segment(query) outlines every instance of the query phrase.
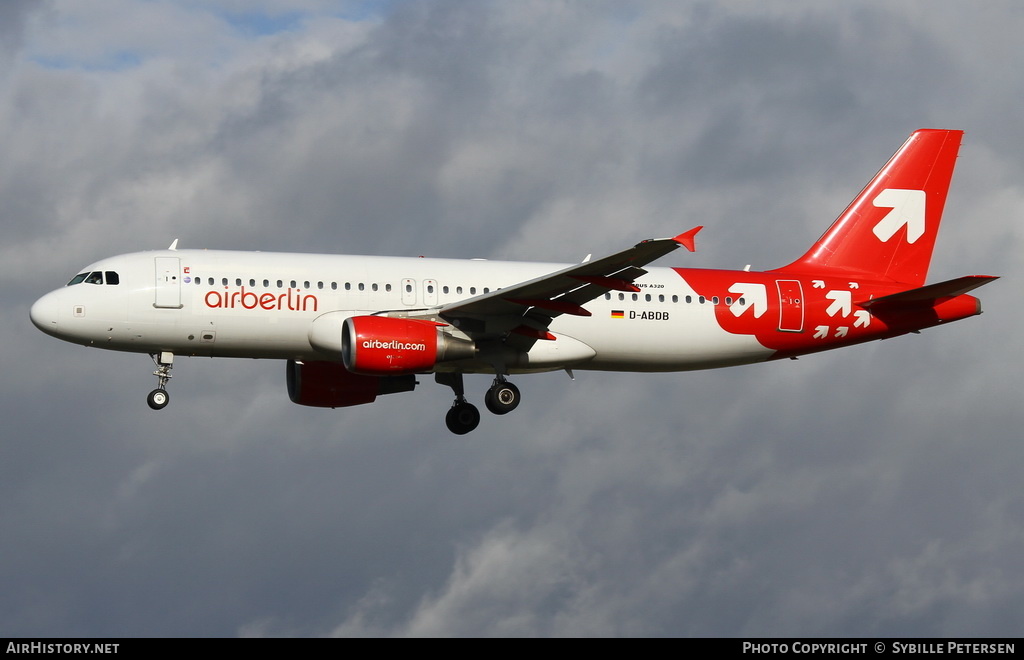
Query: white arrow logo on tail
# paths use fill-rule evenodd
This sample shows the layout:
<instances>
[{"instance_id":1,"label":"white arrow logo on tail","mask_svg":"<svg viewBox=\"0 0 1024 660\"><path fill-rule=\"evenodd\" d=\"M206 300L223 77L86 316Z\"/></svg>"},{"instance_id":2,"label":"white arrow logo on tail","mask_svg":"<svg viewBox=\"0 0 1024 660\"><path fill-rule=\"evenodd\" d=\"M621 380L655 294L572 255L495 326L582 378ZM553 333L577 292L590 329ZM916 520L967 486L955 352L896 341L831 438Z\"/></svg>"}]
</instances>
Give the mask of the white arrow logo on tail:
<instances>
[{"instance_id":1,"label":"white arrow logo on tail","mask_svg":"<svg viewBox=\"0 0 1024 660\"><path fill-rule=\"evenodd\" d=\"M834 336L837 338L844 337L848 334L849 327L842 326L837 328Z\"/></svg>"},{"instance_id":2,"label":"white arrow logo on tail","mask_svg":"<svg viewBox=\"0 0 1024 660\"><path fill-rule=\"evenodd\" d=\"M889 213L877 223L873 229L873 233L883 242L889 241L898 231L902 227L907 226L907 241L912 244L925 233L925 192L921 190L897 189L885 189L876 196L873 201L874 206L881 208L890 208Z\"/></svg>"},{"instance_id":3,"label":"white arrow logo on tail","mask_svg":"<svg viewBox=\"0 0 1024 660\"><path fill-rule=\"evenodd\" d=\"M729 288L729 292L737 295L738 299L730 307L730 311L737 317L741 316L748 308L753 308L755 318L761 317L767 310L767 295L765 285L757 283L736 283Z\"/></svg>"},{"instance_id":4,"label":"white arrow logo on tail","mask_svg":"<svg viewBox=\"0 0 1024 660\"><path fill-rule=\"evenodd\" d=\"M849 316L852 309L852 292L843 290L833 290L826 293L825 297L833 301L826 309L826 313L831 317L841 312L843 317Z\"/></svg>"},{"instance_id":5,"label":"white arrow logo on tail","mask_svg":"<svg viewBox=\"0 0 1024 660\"><path fill-rule=\"evenodd\" d=\"M856 329L856 327L867 327L870 325L870 321L871 315L867 310L858 310L854 312L855 321L853 325Z\"/></svg>"},{"instance_id":6,"label":"white arrow logo on tail","mask_svg":"<svg viewBox=\"0 0 1024 660\"><path fill-rule=\"evenodd\" d=\"M812 338L825 338L828 336L829 328L828 326L817 326L815 329L816 331Z\"/></svg>"}]
</instances>

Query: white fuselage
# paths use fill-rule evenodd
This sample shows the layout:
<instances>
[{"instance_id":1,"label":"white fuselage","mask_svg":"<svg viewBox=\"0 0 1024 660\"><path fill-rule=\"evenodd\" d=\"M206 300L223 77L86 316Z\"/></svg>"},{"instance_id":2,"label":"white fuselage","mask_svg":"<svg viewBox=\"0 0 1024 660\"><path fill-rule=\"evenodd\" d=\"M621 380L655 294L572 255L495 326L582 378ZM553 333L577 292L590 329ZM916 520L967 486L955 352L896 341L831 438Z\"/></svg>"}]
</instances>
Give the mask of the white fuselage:
<instances>
[{"instance_id":1,"label":"white fuselage","mask_svg":"<svg viewBox=\"0 0 1024 660\"><path fill-rule=\"evenodd\" d=\"M83 269L84 273L115 273L117 284L76 283L47 294L32 307L32 319L41 329L64 340L119 351L219 357L336 360L337 356L318 351L309 340L314 321L326 314L343 317L390 311L413 312L469 299L565 268L565 264L417 258L191 250L170 250L123 255L99 261ZM538 342L530 352L534 359L508 371L537 371L566 368L632 371L678 371L760 362L774 353L751 336L725 332L716 321L713 305L696 303L698 296L677 269L650 268L636 283L641 293L610 292L585 305L591 316L562 315L552 320L550 332L566 341ZM460 362L459 371L491 372L494 368L485 361Z\"/></svg>"}]
</instances>

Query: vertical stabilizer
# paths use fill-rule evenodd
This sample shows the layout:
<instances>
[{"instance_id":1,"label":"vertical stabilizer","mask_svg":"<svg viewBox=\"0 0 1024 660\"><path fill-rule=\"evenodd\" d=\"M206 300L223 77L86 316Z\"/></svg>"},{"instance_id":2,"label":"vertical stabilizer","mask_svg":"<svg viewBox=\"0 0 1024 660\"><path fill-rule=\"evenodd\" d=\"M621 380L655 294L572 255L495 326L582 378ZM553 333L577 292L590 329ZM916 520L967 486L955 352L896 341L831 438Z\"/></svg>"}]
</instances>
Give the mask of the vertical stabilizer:
<instances>
[{"instance_id":1,"label":"vertical stabilizer","mask_svg":"<svg viewBox=\"0 0 1024 660\"><path fill-rule=\"evenodd\" d=\"M778 270L789 272L825 272L832 270L877 280L890 280L920 287L925 282L963 132L958 130L922 129L914 132L811 249L800 259Z\"/></svg>"}]
</instances>

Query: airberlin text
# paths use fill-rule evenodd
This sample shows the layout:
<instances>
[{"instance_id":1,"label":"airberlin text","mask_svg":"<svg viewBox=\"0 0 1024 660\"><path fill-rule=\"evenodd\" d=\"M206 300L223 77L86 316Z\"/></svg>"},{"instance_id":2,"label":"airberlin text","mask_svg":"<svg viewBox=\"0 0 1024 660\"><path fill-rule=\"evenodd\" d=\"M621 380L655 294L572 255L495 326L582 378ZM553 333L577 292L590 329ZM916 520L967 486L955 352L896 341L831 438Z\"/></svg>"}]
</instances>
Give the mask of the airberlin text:
<instances>
[{"instance_id":1,"label":"airberlin text","mask_svg":"<svg viewBox=\"0 0 1024 660\"><path fill-rule=\"evenodd\" d=\"M374 339L372 340L364 340L361 346L365 349L404 350L417 351L425 351L427 346L423 343L414 343L398 341L399 340L383 341Z\"/></svg>"},{"instance_id":2,"label":"airberlin text","mask_svg":"<svg viewBox=\"0 0 1024 660\"><path fill-rule=\"evenodd\" d=\"M318 311L318 301L316 296L311 294L303 295L301 289L288 288L286 292L277 294L268 292L259 294L248 290L243 286L239 290L231 291L226 288L225 292L211 291L207 292L203 299L207 307L217 309L235 309L239 308L249 310L260 308L264 310L291 311Z\"/></svg>"}]
</instances>

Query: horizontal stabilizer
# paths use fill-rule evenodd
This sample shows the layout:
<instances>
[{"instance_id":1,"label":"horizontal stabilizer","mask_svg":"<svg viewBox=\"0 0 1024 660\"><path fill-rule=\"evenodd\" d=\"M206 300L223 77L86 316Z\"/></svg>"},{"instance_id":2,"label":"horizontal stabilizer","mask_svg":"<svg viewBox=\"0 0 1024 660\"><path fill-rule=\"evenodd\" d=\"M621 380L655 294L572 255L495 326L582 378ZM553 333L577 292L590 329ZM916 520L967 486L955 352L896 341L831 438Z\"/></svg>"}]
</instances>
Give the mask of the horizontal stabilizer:
<instances>
[{"instance_id":1,"label":"horizontal stabilizer","mask_svg":"<svg viewBox=\"0 0 1024 660\"><path fill-rule=\"evenodd\" d=\"M973 275L958 278L905 291L890 295L857 303L861 307L869 309L874 307L893 306L913 306L930 307L941 301L967 293L998 278L994 276Z\"/></svg>"}]
</instances>

